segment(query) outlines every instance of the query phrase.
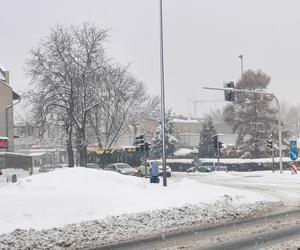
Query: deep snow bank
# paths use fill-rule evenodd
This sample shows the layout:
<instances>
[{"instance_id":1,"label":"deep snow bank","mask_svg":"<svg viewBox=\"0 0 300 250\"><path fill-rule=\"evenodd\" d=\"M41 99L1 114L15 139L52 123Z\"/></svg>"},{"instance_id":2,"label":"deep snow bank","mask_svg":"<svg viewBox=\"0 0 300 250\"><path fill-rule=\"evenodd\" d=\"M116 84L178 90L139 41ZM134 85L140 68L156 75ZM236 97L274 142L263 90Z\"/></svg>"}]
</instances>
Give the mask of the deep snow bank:
<instances>
[{"instance_id":1,"label":"deep snow bank","mask_svg":"<svg viewBox=\"0 0 300 250\"><path fill-rule=\"evenodd\" d=\"M162 184L150 184L148 179L139 178L130 176L124 176L117 173L99 170L83 168L65 168L42 174L32 176L21 179L15 184L10 183L0 189L0 198L1 202L0 211L0 234L6 233L16 229L42 229L62 226L68 224L91 220L95 220L111 216L149 211L153 210L180 207L190 204L196 205L200 203L213 204L225 195L230 197L234 206L266 201L275 201L274 198L254 192L228 188L204 184L188 179L184 179L178 183L172 182L172 178L169 179L168 187L162 187Z\"/></svg>"}]
</instances>

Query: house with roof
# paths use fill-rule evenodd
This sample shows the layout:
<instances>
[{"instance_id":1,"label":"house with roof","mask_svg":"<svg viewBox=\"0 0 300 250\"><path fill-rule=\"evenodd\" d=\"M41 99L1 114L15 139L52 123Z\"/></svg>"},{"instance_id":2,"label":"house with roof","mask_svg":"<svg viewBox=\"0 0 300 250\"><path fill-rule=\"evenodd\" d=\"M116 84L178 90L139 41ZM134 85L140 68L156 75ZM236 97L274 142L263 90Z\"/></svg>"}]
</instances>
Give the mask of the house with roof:
<instances>
[{"instance_id":1,"label":"house with roof","mask_svg":"<svg viewBox=\"0 0 300 250\"><path fill-rule=\"evenodd\" d=\"M14 146L13 113L13 109L14 105L20 102L20 96L15 92L13 90L9 83L9 71L5 70L1 65L0 68L0 152L14 152Z\"/></svg>"}]
</instances>

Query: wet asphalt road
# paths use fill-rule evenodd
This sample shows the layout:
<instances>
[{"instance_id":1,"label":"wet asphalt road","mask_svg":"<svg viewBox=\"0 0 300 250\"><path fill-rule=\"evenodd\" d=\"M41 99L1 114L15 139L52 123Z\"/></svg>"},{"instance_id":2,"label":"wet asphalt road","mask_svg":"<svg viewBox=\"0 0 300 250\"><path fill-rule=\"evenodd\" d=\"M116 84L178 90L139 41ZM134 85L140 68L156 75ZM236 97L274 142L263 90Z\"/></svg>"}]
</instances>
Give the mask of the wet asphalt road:
<instances>
[{"instance_id":1,"label":"wet asphalt road","mask_svg":"<svg viewBox=\"0 0 300 250\"><path fill-rule=\"evenodd\" d=\"M151 238L110 246L94 249L139 249L143 250L152 249L217 249L263 249L283 242L287 242L293 239L300 239L300 175L291 177L289 172L285 172L284 174L264 172L234 173L215 172L213 173L173 173L171 178L168 178L168 184L181 181L182 179L187 178L204 183L254 191L272 196L283 202L283 206L273 214L259 218L255 218L239 221L229 224L202 228L165 235L158 235ZM293 249L297 249L299 246L295 245Z\"/></svg>"}]
</instances>

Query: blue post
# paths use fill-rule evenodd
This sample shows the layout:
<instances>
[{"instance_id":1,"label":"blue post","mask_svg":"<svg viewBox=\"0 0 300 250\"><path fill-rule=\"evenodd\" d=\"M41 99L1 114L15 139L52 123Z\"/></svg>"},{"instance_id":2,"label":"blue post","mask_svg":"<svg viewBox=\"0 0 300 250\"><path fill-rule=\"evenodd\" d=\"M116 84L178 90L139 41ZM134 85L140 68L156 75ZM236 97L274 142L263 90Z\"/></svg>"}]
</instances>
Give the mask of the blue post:
<instances>
[{"instance_id":1,"label":"blue post","mask_svg":"<svg viewBox=\"0 0 300 250\"><path fill-rule=\"evenodd\" d=\"M160 180L158 176L159 176L159 167L157 163L155 162L151 165L150 172L150 183L159 183Z\"/></svg>"}]
</instances>

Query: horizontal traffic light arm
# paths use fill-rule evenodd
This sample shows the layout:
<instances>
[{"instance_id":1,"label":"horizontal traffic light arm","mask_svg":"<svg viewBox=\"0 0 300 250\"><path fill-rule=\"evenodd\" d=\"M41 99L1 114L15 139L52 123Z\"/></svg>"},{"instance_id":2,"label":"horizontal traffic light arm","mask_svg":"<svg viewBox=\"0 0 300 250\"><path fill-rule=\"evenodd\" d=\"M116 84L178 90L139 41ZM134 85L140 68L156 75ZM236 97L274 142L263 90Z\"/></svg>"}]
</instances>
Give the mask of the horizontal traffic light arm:
<instances>
[{"instance_id":1,"label":"horizontal traffic light arm","mask_svg":"<svg viewBox=\"0 0 300 250\"><path fill-rule=\"evenodd\" d=\"M246 93L251 93L262 94L269 95L273 97L278 101L278 100L274 94L269 92L262 91L250 90L244 89L228 88L223 88L207 87L203 87L203 89L216 90L225 90L237 92Z\"/></svg>"}]
</instances>

